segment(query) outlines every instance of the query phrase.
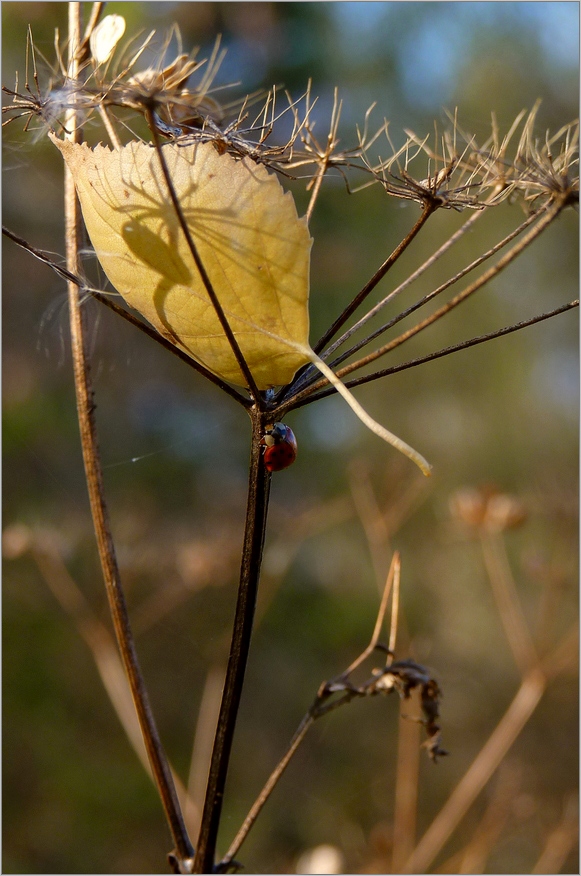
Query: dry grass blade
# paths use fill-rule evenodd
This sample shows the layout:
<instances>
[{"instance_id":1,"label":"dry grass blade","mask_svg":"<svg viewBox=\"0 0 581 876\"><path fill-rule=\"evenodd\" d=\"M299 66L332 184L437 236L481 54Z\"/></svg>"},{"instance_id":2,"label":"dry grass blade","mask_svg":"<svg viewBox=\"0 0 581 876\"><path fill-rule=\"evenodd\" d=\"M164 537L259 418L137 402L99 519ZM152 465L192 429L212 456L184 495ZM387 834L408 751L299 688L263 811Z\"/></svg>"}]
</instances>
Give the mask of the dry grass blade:
<instances>
[{"instance_id":1,"label":"dry grass blade","mask_svg":"<svg viewBox=\"0 0 581 876\"><path fill-rule=\"evenodd\" d=\"M523 680L511 704L468 770L458 784L418 844L402 870L403 873L425 873L458 825L478 795L494 773L536 708L546 689L547 679L543 672L534 668Z\"/></svg>"},{"instance_id":2,"label":"dry grass blade","mask_svg":"<svg viewBox=\"0 0 581 876\"><path fill-rule=\"evenodd\" d=\"M476 874L485 872L487 861L511 815L511 805L514 801L519 791L522 781L522 770L516 766L504 763L500 768L498 778L489 803L472 837L463 850L457 869L457 873L468 874Z\"/></svg>"},{"instance_id":3,"label":"dry grass blade","mask_svg":"<svg viewBox=\"0 0 581 876\"><path fill-rule=\"evenodd\" d=\"M69 572L58 550L52 533L36 532L16 523L3 532L3 546L5 556L14 558L29 550L46 584L64 611L68 614L91 653L106 692L129 741L143 768L155 783L128 682L115 640L96 614ZM178 775L172 768L172 773L181 805L195 811L195 804L190 798Z\"/></svg>"},{"instance_id":4,"label":"dry grass blade","mask_svg":"<svg viewBox=\"0 0 581 876\"><path fill-rule=\"evenodd\" d=\"M398 737L395 783L392 856L390 873L400 873L413 851L416 840L417 807L419 791L421 712L419 691L414 691L408 700L400 702L400 715Z\"/></svg>"},{"instance_id":5,"label":"dry grass blade","mask_svg":"<svg viewBox=\"0 0 581 876\"><path fill-rule=\"evenodd\" d=\"M560 873L566 859L578 841L579 833L579 810L577 796L570 796L564 803L562 819L547 838L545 846L537 862L531 871L532 874Z\"/></svg>"},{"instance_id":6,"label":"dry grass blade","mask_svg":"<svg viewBox=\"0 0 581 876\"><path fill-rule=\"evenodd\" d=\"M193 836L197 836L200 829L201 817L211 758L213 742L219 715L220 705L226 672L225 667L219 664L214 664L208 671L200 704L189 770L187 803L184 814L187 823Z\"/></svg>"},{"instance_id":7,"label":"dry grass blade","mask_svg":"<svg viewBox=\"0 0 581 876\"><path fill-rule=\"evenodd\" d=\"M481 533L481 543L485 564L506 637L522 678L539 662L537 652L520 603L501 534Z\"/></svg>"}]
</instances>

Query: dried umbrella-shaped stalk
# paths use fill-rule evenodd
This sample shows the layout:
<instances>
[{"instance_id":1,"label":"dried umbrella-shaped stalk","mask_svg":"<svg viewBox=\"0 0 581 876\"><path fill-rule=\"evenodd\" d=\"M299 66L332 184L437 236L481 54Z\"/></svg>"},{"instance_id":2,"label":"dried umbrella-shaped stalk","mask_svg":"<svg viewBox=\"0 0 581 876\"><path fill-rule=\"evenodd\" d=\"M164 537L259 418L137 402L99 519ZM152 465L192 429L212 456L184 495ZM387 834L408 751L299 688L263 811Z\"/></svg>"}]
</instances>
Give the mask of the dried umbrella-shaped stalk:
<instances>
[{"instance_id":1,"label":"dried umbrella-shaped stalk","mask_svg":"<svg viewBox=\"0 0 581 876\"><path fill-rule=\"evenodd\" d=\"M66 271L6 229L5 233L47 263L79 290L96 296L221 387L248 411L252 425L251 460L246 526L234 631L200 834L194 859L159 740L151 743L150 758L159 760L158 782L176 845L171 861L179 872L212 872L227 769L250 641L268 506L270 473L264 466L263 445L266 428L289 411L337 390L371 428L419 462L421 457L369 418L338 380L375 362L466 300L520 255L578 196L576 172L577 128L566 126L539 146L533 132L538 106L526 117L520 116L503 139L494 122L490 141L480 146L453 121L451 131L431 144L409 132L403 147L393 147L386 122L370 137L368 130L370 109L354 149L340 149L338 134L341 106L337 94L325 143L315 137L310 87L299 102L287 96L288 106L279 113L276 89L266 95L259 111L250 117L256 94L236 105L224 106L217 101L212 84L222 57L218 44L208 63L181 53L167 61L168 39L156 67L138 71L138 62L153 36L112 62L124 28L114 15L97 25L102 5L97 3L83 40L80 36L78 4L70 4L75 31L73 65L66 69L57 50L62 79L42 94L38 80L35 49L30 36L26 51L32 62L33 90L26 76L25 91L9 90L8 120L26 117L25 130L34 118L54 132L77 136L82 126L98 115L116 150L123 149L118 127L146 121L165 184L164 198L171 205L182 236L243 378L242 391L232 386L230 380L185 353L170 332L164 337L90 286L80 274L73 231L68 234L73 250ZM231 314L224 308L202 258L166 161L162 137L177 148L212 143L219 154L263 165L284 176L306 176L311 195L306 218L311 218L326 175L341 173L349 190L355 191L354 175L363 175L363 185L380 184L389 196L418 202L422 212L406 236L310 351L302 347L306 361L289 383L276 390L261 389L240 344ZM509 197L534 205L534 210L515 231L446 282L333 359L332 355L377 313L426 270L484 213ZM439 746L438 687L419 665L393 660L389 651L386 668L359 687L349 681L353 666L337 680L322 687L306 719L307 724L344 701L394 688L404 695L419 684L433 759L443 753ZM391 292L333 342L336 336L440 208L476 211L460 230L401 286ZM496 263L424 320L401 335L341 368L336 367L504 249ZM572 302L549 312L400 365L349 379L350 387L512 331L577 306ZM100 542L107 579L118 585L112 544L104 517ZM88 481L96 485L96 503L105 506L99 482L96 443L83 432L84 449L94 470ZM134 693L146 740L156 738L145 694L136 683ZM284 114L292 115L293 129L285 144L272 146L271 138ZM371 152L385 135L392 155L387 159L372 159ZM122 624L118 632L122 654L131 651L129 624ZM509 158L509 146L524 119L516 154ZM88 369L83 363L86 403L89 409ZM220 866L231 865L236 842ZM201 76L195 86L187 86L191 76Z\"/></svg>"}]
</instances>

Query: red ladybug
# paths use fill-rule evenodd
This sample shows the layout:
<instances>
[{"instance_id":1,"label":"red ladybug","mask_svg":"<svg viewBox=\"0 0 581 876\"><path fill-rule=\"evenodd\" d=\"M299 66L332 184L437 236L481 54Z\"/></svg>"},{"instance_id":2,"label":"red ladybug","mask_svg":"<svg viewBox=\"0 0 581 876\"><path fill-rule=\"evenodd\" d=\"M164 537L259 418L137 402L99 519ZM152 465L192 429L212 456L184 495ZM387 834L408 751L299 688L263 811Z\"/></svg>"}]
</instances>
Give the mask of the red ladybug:
<instances>
[{"instance_id":1,"label":"red ladybug","mask_svg":"<svg viewBox=\"0 0 581 876\"><path fill-rule=\"evenodd\" d=\"M293 431L286 425L282 423L276 423L272 426L268 428L261 442L265 446L264 455L264 461L266 469L271 472L283 470L291 465L296 458L297 452L297 442Z\"/></svg>"}]
</instances>

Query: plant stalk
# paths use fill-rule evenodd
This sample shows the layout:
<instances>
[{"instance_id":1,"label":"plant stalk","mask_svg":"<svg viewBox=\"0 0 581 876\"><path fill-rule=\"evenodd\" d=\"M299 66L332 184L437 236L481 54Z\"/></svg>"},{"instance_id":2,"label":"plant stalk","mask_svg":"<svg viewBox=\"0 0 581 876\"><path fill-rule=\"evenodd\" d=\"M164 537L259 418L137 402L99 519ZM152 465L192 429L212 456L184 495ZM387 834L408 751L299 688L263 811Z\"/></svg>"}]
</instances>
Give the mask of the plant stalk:
<instances>
[{"instance_id":1,"label":"plant stalk","mask_svg":"<svg viewBox=\"0 0 581 876\"><path fill-rule=\"evenodd\" d=\"M158 734L141 671L131 631L128 613L117 564L105 499L94 413L93 391L89 363L87 355L83 311L80 306L78 286L70 280L68 284L71 339L76 396L83 457L92 515L106 590L118 645L128 679L153 774L175 845L175 855L181 872L187 872L194 852L185 827L169 765ZM79 272L78 255L80 247L80 210L72 177L65 167L65 222L67 270L74 274ZM81 34L80 3L69 3L70 75L73 80L78 77L78 48ZM72 109L67 120L67 128L72 139L79 140L76 112Z\"/></svg>"},{"instance_id":2,"label":"plant stalk","mask_svg":"<svg viewBox=\"0 0 581 876\"><path fill-rule=\"evenodd\" d=\"M252 442L245 530L241 564L240 579L230 652L220 711L210 766L204 808L193 868L193 873L213 873L217 839L227 773L249 651L261 565L266 524L271 476L264 466L261 440L264 430L264 415L255 408L251 411L252 427Z\"/></svg>"}]
</instances>

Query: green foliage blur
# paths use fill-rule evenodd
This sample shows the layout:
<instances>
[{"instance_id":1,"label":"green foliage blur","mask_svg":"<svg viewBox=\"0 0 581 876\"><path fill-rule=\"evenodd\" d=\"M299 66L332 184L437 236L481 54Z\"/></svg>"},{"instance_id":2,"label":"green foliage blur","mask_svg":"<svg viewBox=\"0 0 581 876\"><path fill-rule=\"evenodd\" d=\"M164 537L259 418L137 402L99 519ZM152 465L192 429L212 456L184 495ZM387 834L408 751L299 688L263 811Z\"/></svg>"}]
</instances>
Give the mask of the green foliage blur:
<instances>
[{"instance_id":1,"label":"green foliage blur","mask_svg":"<svg viewBox=\"0 0 581 876\"><path fill-rule=\"evenodd\" d=\"M288 417L300 445L296 465L274 477L261 600L226 795L219 848L224 852L323 680L341 672L368 643L392 549L402 553L402 619L397 658L412 657L430 667L442 687L443 744L452 754L434 767L422 753L417 837L427 828L510 704L520 681L491 593L478 540L452 518L449 501L458 488L491 485L520 498L528 513L523 525L504 536L509 559L529 627L549 629L549 652L577 614L578 332L575 311L545 323L362 387L356 394L372 415L426 456L435 468L431 482L361 426L341 400L332 397ZM224 662L234 607L245 503L249 423L233 402L117 316L88 301L99 435L114 536L154 712L172 763L186 781L198 709L208 669ZM538 133L570 122L578 114L577 3L159 3L107 3L127 20L127 35L179 25L185 52L199 44L206 55L220 32L228 54L218 77L236 96L277 82L298 97L312 78L319 132L324 138L335 85L343 99L342 144L356 144L355 128L373 101L378 128L385 115L396 141L405 127L425 136L457 106L461 126L484 140L494 111L503 132L520 110L542 98ZM7 873L162 873L171 842L155 792L122 731L84 640L49 588L32 551L4 559L3 692L4 808L3 871ZM4 528L20 524L55 547L99 619L110 625L87 501L77 427L64 284L47 268L7 241L3 247ZM396 696L350 704L315 725L239 854L247 872L291 873L304 850L327 842L342 850L346 872L381 872L381 850L391 842L399 713ZM485 872L530 873L578 784L577 681L571 671L553 683L506 758L523 776ZM403 237L418 216L418 206L388 199L378 186L350 195L338 184L329 186L313 216L312 339L313 343ZM385 363L389 365L556 307L577 295L578 219L571 209L493 284ZM16 122L4 130L3 223L39 248L63 255L62 160L43 134ZM55 26L66 35L66 3L3 3L3 84L13 87L15 69L24 85L26 29L30 23L38 49L52 61ZM489 215L412 294L423 294L516 225L513 206L503 205ZM393 286L422 262L466 217L441 210L394 270ZM433 866L441 866L466 844L492 794L487 786ZM359 513L370 486L389 523L371 551ZM562 872L578 872L574 846L563 861ZM307 205L303 182L292 183L301 212Z\"/></svg>"}]
</instances>

